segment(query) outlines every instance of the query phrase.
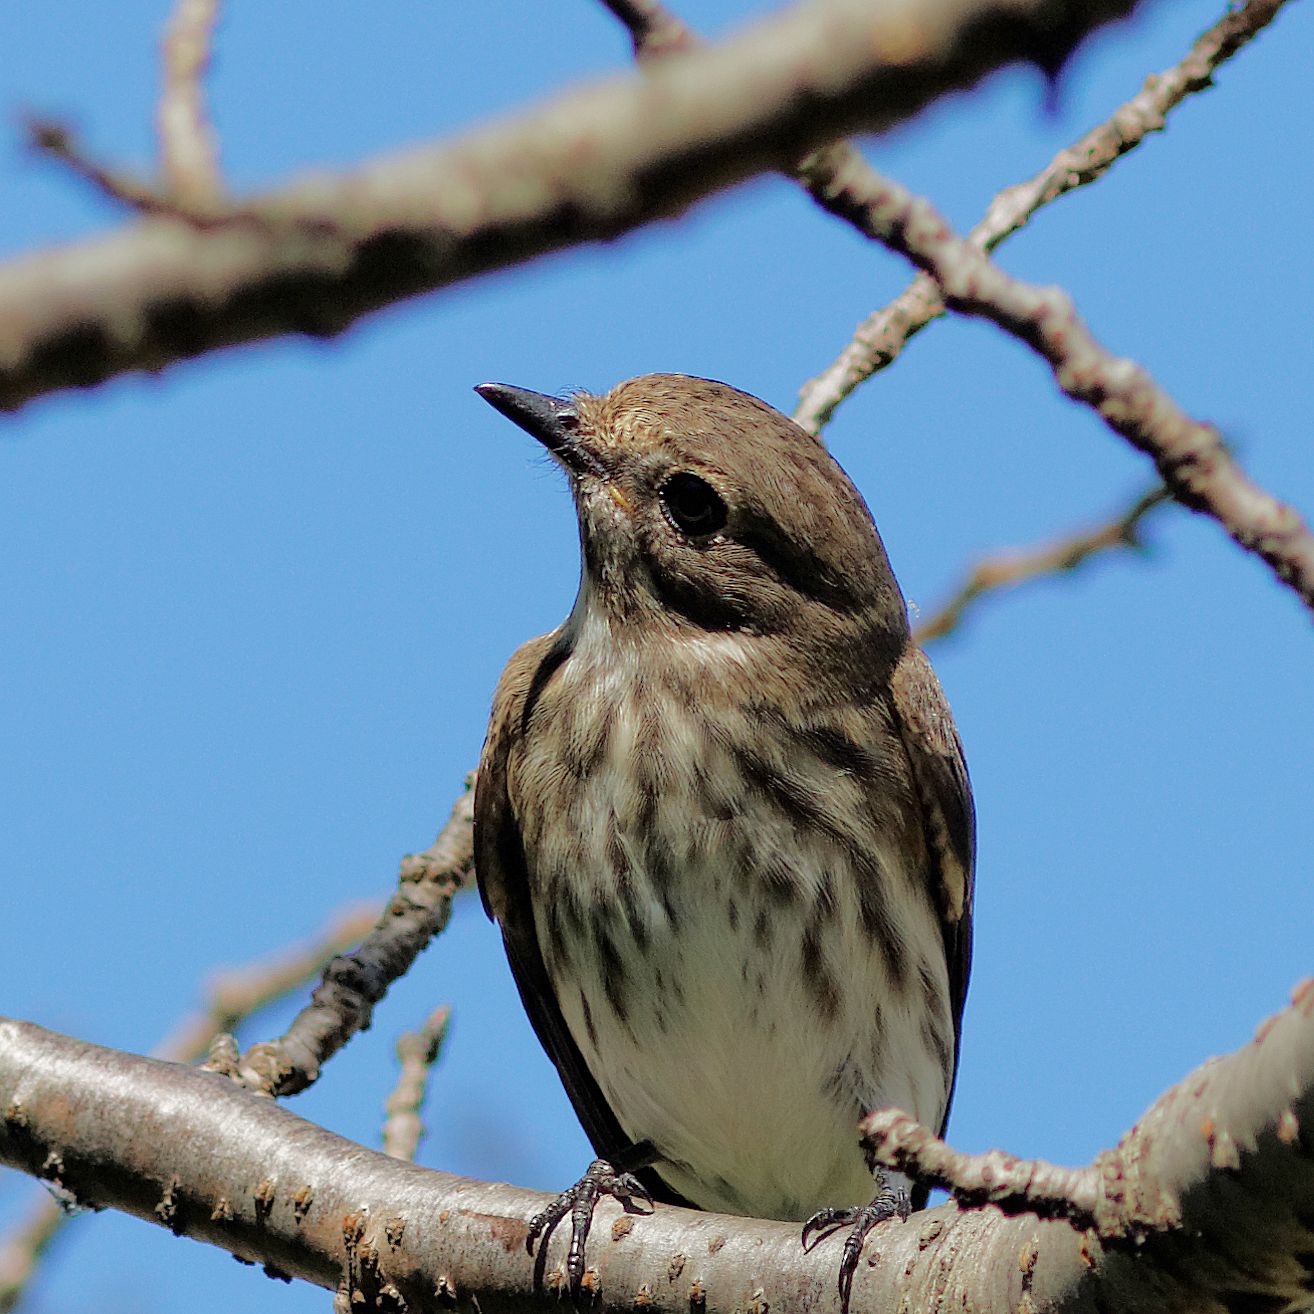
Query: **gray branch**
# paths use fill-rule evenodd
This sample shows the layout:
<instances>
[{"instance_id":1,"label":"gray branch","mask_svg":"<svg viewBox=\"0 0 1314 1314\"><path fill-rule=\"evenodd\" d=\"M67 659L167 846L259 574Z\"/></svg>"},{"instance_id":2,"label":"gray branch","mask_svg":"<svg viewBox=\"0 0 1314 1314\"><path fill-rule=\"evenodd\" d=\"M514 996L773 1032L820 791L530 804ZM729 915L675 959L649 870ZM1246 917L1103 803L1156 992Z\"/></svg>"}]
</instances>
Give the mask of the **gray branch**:
<instances>
[{"instance_id":1,"label":"gray branch","mask_svg":"<svg viewBox=\"0 0 1314 1314\"><path fill-rule=\"evenodd\" d=\"M411 151L344 174L323 173L239 205L182 209L164 196L162 208L110 235L14 260L0 269L0 408L15 409L33 397L63 388L93 385L122 372L160 368L223 346L289 333L332 335L384 305L578 243L609 238L656 219L678 214L707 195L789 162L850 130L881 131L907 118L945 92L970 86L993 69L1022 58L1056 69L1083 34L1132 10L1133 0L816 0L759 23L735 38L645 71L576 91L447 143Z\"/></svg>"},{"instance_id":2,"label":"gray branch","mask_svg":"<svg viewBox=\"0 0 1314 1314\"><path fill-rule=\"evenodd\" d=\"M92 1046L18 1021L0 1021L0 1162L45 1179L81 1203L113 1207L224 1249L271 1272L338 1290L345 1308L500 1310L539 1309L524 1248L526 1221L545 1201L541 1195L426 1170L355 1145L212 1073ZM1201 1068L1163 1097L1121 1145L1087 1171L1064 1174L1001 1156L936 1163L941 1179L1016 1210L1046 1209L1075 1182L1076 1205L1098 1220L1102 1204L1115 1210L1113 1227L949 1204L881 1229L869 1241L854 1290L854 1308L1094 1311L1292 1310L1308 1306L1314 1250L1314 985L1307 984L1288 1009L1264 1025L1251 1045ZM588 1281L594 1310L715 1311L837 1312L834 1246L800 1252L798 1226L660 1207L650 1218L631 1218L604 1204L590 1244ZM556 1237L545 1281L557 1285L564 1238ZM901 1162L916 1167L918 1147L903 1138Z\"/></svg>"}]
</instances>

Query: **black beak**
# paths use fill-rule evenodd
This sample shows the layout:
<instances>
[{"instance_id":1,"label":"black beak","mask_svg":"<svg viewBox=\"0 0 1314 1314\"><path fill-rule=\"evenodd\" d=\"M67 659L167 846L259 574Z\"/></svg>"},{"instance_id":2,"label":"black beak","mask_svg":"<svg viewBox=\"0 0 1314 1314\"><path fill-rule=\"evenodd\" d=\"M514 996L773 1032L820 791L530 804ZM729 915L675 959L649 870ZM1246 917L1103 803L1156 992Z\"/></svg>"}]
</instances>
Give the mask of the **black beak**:
<instances>
[{"instance_id":1,"label":"black beak","mask_svg":"<svg viewBox=\"0 0 1314 1314\"><path fill-rule=\"evenodd\" d=\"M548 395L503 384L487 383L475 386L474 390L488 403L540 442L551 452L572 467L578 465L581 449L575 438L579 420L573 404Z\"/></svg>"}]
</instances>

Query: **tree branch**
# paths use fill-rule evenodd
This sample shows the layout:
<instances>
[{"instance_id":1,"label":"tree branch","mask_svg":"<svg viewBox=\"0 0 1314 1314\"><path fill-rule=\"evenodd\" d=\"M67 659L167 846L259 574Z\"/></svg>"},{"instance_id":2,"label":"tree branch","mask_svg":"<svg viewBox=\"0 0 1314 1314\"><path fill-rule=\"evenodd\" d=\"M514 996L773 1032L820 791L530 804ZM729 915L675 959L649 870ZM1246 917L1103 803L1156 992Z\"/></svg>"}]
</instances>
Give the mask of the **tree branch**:
<instances>
[{"instance_id":1,"label":"tree branch","mask_svg":"<svg viewBox=\"0 0 1314 1314\"><path fill-rule=\"evenodd\" d=\"M1114 355L1095 339L1063 289L1030 284L1006 274L980 248L957 236L928 200L879 175L852 151L854 168L837 167L829 151L821 168L833 212L849 216L853 223L933 277L951 309L992 322L1033 349L1049 363L1063 393L1096 411L1110 428L1152 459L1163 481L1177 502L1214 518L1242 548L1255 554L1314 611L1314 537L1298 512L1253 482L1227 449L1215 427L1190 418L1139 364Z\"/></svg>"},{"instance_id":2,"label":"tree branch","mask_svg":"<svg viewBox=\"0 0 1314 1314\"><path fill-rule=\"evenodd\" d=\"M403 1034L397 1042L397 1054L400 1064L398 1080L385 1105L386 1118L383 1129L383 1152L389 1156L406 1160L413 1160L424 1131L420 1113L426 1095L430 1073L446 1037L451 1011L449 1006L443 1005L434 1011L419 1030Z\"/></svg>"},{"instance_id":3,"label":"tree branch","mask_svg":"<svg viewBox=\"0 0 1314 1314\"><path fill-rule=\"evenodd\" d=\"M285 333L334 334L381 306L577 243L617 236L766 170L785 167L806 151L848 130L883 130L1011 60L1031 59L1055 69L1083 34L1131 11L1136 0L919 0L873 6L866 0L823 0L784 11L730 40L629 77L585 88L450 142L401 154L346 174L320 173L276 193L213 214L144 217L108 236L15 260L0 268L0 407L11 409L54 389L91 385L129 370L153 370L216 348Z\"/></svg>"},{"instance_id":4,"label":"tree branch","mask_svg":"<svg viewBox=\"0 0 1314 1314\"><path fill-rule=\"evenodd\" d=\"M219 1037L205 1066L265 1095L285 1096L301 1092L318 1079L322 1065L354 1035L369 1027L374 1006L450 919L452 899L473 876L473 774L434 844L424 852L403 859L397 889L367 937L353 953L333 959L325 969L321 983L281 1039L256 1043L239 1057L232 1037Z\"/></svg>"},{"instance_id":5,"label":"tree branch","mask_svg":"<svg viewBox=\"0 0 1314 1314\"><path fill-rule=\"evenodd\" d=\"M189 1064L205 1056L215 1038L313 978L333 957L357 944L376 918L373 908L339 912L314 940L264 961L219 974L207 988L202 1009L182 1021L153 1052L156 1057ZM47 1192L41 1192L22 1222L0 1242L0 1314L14 1308L51 1243L72 1216Z\"/></svg>"},{"instance_id":6,"label":"tree branch","mask_svg":"<svg viewBox=\"0 0 1314 1314\"><path fill-rule=\"evenodd\" d=\"M352 1144L209 1073L98 1048L21 1022L0 1022L0 1161L51 1181L84 1203L114 1207L231 1251L277 1275L299 1277L342 1293L350 1308L538 1309L524 1248L526 1221L546 1197L429 1171ZM1116 1226L1104 1237L1066 1221L946 1205L874 1233L855 1281L855 1308L971 1308L980 1314L1042 1308L1060 1311L1300 1308L1307 1303L1314 1195L1314 991L1309 985L1240 1052L1207 1064L1162 1098L1117 1149L1095 1163L1107 1200L1137 1223L1138 1242ZM605 1204L589 1250L591 1309L685 1314L693 1310L837 1311L834 1247L801 1253L797 1226L665 1208L636 1221ZM558 1283L565 1238L555 1238L548 1281ZM1032 1209L1039 1202L992 1192L1009 1207ZM920 1169L926 1154L899 1159L887 1143L881 1153Z\"/></svg>"},{"instance_id":7,"label":"tree branch","mask_svg":"<svg viewBox=\"0 0 1314 1314\"><path fill-rule=\"evenodd\" d=\"M179 0L162 43L163 85L158 110L161 173L167 191L185 205L214 203L220 193L220 175L215 138L206 109L203 80L210 63L213 33L218 11L218 0Z\"/></svg>"},{"instance_id":8,"label":"tree branch","mask_svg":"<svg viewBox=\"0 0 1314 1314\"><path fill-rule=\"evenodd\" d=\"M852 142L840 141L812 153L789 170L820 206L911 261L931 279L946 303L963 313L985 318L1027 343L1051 364L1061 388L1071 397L1096 409L1110 426L1153 459L1170 493L1182 504L1215 517L1240 546L1259 555L1314 611L1314 539L1296 511L1253 484L1227 451L1214 427L1191 420L1143 369L1104 350L1078 317L1070 298L1058 288L1042 289L1009 277L987 257L980 242L958 238L930 203L872 169ZM608 0L608 6L626 22L639 57L687 48L697 38L657 0ZM1211 65L1239 47L1272 17L1282 0L1255 0L1247 20L1217 28L1179 81L1207 79ZM998 207L997 223L1020 223L1026 206L1018 202Z\"/></svg>"},{"instance_id":9,"label":"tree branch","mask_svg":"<svg viewBox=\"0 0 1314 1314\"><path fill-rule=\"evenodd\" d=\"M1045 205L1096 180L1149 135L1165 128L1167 115L1190 95L1213 86L1212 74L1272 21L1287 0L1251 0L1228 12L1197 39L1185 57L1170 69L1149 76L1138 94L1123 104L1104 122L1062 151L1033 178L1005 189L996 196L966 240L985 252L992 251ZM947 309L938 285L928 274L918 274L899 297L867 318L835 361L803 387L792 418L811 433L819 434L838 407L861 383L893 362L911 339Z\"/></svg>"},{"instance_id":10,"label":"tree branch","mask_svg":"<svg viewBox=\"0 0 1314 1314\"><path fill-rule=\"evenodd\" d=\"M914 639L923 646L947 636L959 627L968 612L985 596L1042 577L1074 570L1094 556L1113 549L1140 547L1139 530L1147 516L1170 500L1168 491L1160 485L1142 494L1126 511L1094 529L1075 532L1054 542L1022 550L1000 551L979 561L950 599L914 627Z\"/></svg>"}]
</instances>

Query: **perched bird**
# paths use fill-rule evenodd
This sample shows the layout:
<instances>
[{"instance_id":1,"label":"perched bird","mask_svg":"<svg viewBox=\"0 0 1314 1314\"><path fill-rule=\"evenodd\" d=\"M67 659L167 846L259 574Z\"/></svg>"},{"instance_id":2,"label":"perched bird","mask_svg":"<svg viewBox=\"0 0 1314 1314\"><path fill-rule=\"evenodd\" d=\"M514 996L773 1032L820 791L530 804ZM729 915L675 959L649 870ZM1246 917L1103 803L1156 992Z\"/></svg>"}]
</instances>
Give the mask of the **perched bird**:
<instances>
[{"instance_id":1,"label":"perched bird","mask_svg":"<svg viewBox=\"0 0 1314 1314\"><path fill-rule=\"evenodd\" d=\"M906 606L865 502L821 444L767 404L720 382L659 373L565 400L501 384L480 385L479 395L541 442L566 472L578 515L583 566L576 605L559 628L520 647L500 680L479 772L475 808L476 871L486 910L498 921L525 1008L599 1157L582 1181L530 1224L529 1249L569 1211L574 1228L566 1272L577 1290L593 1203L605 1192L627 1204L655 1199L734 1214L807 1221L803 1241L852 1223L839 1278L845 1304L864 1236L877 1221L909 1211L908 1183L866 1161L855 1126L864 1111L894 1105L942 1128L953 1089L970 957L975 821L966 767L948 707L927 659L911 641Z\"/></svg>"}]
</instances>

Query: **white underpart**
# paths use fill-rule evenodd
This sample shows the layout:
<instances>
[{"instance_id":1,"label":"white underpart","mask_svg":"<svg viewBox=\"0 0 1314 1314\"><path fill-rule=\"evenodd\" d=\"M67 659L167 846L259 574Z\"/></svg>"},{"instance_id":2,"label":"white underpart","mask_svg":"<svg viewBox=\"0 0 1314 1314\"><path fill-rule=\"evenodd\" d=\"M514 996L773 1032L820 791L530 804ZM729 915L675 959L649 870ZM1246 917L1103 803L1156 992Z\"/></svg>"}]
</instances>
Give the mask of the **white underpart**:
<instances>
[{"instance_id":1,"label":"white underpart","mask_svg":"<svg viewBox=\"0 0 1314 1314\"><path fill-rule=\"evenodd\" d=\"M595 1079L630 1137L656 1147L663 1178L699 1207L734 1214L802 1219L823 1207L867 1203L874 1187L858 1142L857 1120L865 1109L898 1106L938 1129L947 1098L947 1077L923 1030L921 986L895 987L882 954L865 932L841 848L825 834L798 833L786 818L746 796L743 808L729 820L710 819L695 806L693 773L673 764L700 760L708 769L731 771L730 763L712 760L692 712L673 708L661 723L661 786L655 821L677 859L664 899L646 866L641 836L629 825L638 804L624 772L606 768L626 760L644 729L632 700L638 655L612 643L603 622L585 615L560 687L585 679L615 708L605 764L577 786L574 843L583 842L602 904L615 903L614 926L623 927L607 837L616 828L629 861L646 942L640 950L622 929L614 938L627 970L623 1020L609 1002L603 964L588 933L570 937L556 955L541 905L537 925L566 1022ZM763 853L782 852L809 891L790 905L773 904L762 884L727 871L714 855L718 827L746 827ZM821 950L837 986L838 1008L827 1018L803 964L804 926L827 871L837 894ZM911 962L931 964L948 1017L948 974L936 920L913 898L899 929ZM738 637L719 634L696 641L711 680L719 663L745 663ZM544 842L530 856L530 870L551 870L565 859ZM901 882L908 879L890 848L873 836L884 869ZM765 938L758 927L760 911L770 920Z\"/></svg>"}]
</instances>

